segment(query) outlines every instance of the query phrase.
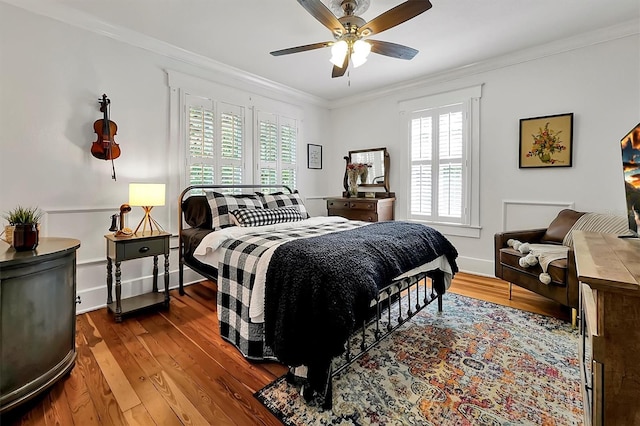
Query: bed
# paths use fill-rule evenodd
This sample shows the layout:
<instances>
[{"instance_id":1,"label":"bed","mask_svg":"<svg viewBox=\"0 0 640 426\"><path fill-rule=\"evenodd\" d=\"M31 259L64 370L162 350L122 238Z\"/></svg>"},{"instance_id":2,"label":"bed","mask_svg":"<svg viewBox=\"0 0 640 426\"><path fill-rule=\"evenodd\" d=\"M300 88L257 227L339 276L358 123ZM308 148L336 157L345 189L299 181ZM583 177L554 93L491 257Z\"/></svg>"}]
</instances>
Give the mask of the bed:
<instances>
[{"instance_id":1,"label":"bed","mask_svg":"<svg viewBox=\"0 0 640 426\"><path fill-rule=\"evenodd\" d=\"M442 312L442 298L457 270L457 251L447 239L434 229L423 225L403 221L371 223L349 220L339 217L310 217L299 194L285 186L239 185L196 185L187 187L179 196L179 293L184 294L183 279L185 266L216 282L218 287L217 308L221 336L235 346L246 358L254 361L277 360L292 368L287 378L292 382L301 382L294 372L303 371L303 395L308 400L318 395L324 408L331 408L331 380L423 308L435 301Z\"/></svg>"}]
</instances>

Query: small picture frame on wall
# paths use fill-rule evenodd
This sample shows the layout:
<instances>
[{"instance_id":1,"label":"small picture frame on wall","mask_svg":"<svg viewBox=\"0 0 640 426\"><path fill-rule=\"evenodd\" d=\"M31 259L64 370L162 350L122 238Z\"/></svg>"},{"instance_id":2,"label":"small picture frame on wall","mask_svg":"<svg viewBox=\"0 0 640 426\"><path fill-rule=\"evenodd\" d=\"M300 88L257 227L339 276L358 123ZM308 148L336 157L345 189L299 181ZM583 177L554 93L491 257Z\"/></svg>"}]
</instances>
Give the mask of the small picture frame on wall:
<instances>
[{"instance_id":1,"label":"small picture frame on wall","mask_svg":"<svg viewBox=\"0 0 640 426\"><path fill-rule=\"evenodd\" d=\"M572 153L573 143L572 139L573 113L562 114L520 119L519 150L519 168L572 167Z\"/></svg>"},{"instance_id":2,"label":"small picture frame on wall","mask_svg":"<svg viewBox=\"0 0 640 426\"><path fill-rule=\"evenodd\" d=\"M308 164L308 169L322 169L322 146L313 144L307 144Z\"/></svg>"}]
</instances>

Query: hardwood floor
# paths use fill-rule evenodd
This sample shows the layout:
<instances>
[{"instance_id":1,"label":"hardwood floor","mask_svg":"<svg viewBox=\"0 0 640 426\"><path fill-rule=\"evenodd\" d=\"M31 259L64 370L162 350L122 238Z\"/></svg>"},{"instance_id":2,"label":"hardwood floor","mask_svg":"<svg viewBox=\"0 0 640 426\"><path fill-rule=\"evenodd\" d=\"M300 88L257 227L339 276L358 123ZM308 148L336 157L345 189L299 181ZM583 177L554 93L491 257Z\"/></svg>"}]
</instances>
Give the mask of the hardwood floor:
<instances>
[{"instance_id":1,"label":"hardwood floor","mask_svg":"<svg viewBox=\"0 0 640 426\"><path fill-rule=\"evenodd\" d=\"M167 310L148 312L125 318L122 323L116 324L105 308L77 316L77 362L71 373L42 395L4 415L0 422L3 426L16 425L199 425L277 425L282 424L252 396L255 392L286 372L286 368L278 363L251 363L244 359L236 349L219 336L216 309L216 283L206 281L186 287L186 296L179 296L177 290L171 291L171 307ZM569 320L569 310L549 300L514 285L512 301L508 299L508 284L500 280L458 273L449 291L500 304Z\"/></svg>"}]
</instances>

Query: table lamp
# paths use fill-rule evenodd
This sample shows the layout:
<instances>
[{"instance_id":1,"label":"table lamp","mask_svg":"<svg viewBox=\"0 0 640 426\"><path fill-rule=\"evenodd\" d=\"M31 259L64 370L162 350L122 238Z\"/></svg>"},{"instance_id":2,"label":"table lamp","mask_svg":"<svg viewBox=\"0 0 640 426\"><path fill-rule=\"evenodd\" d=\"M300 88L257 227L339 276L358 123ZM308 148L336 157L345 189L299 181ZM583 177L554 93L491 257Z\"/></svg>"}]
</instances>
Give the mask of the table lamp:
<instances>
[{"instance_id":1,"label":"table lamp","mask_svg":"<svg viewBox=\"0 0 640 426\"><path fill-rule=\"evenodd\" d=\"M141 225L143 226L142 234L145 232L148 224L151 233L153 233L154 224L157 231L163 231L163 228L151 217L150 212L154 206L165 206L165 184L133 183L129 183L129 205L134 206L141 206L146 213L136 228L134 232L136 235Z\"/></svg>"}]
</instances>

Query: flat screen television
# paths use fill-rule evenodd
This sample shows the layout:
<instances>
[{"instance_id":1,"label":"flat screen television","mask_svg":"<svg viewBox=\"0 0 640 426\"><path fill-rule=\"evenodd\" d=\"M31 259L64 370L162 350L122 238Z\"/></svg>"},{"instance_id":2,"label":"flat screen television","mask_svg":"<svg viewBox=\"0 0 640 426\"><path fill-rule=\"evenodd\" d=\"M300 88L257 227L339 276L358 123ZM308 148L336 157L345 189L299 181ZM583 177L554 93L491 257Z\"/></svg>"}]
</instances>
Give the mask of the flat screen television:
<instances>
[{"instance_id":1,"label":"flat screen television","mask_svg":"<svg viewBox=\"0 0 640 426\"><path fill-rule=\"evenodd\" d=\"M640 233L640 122L621 139L622 161L626 200L627 212L629 223L629 228L637 238Z\"/></svg>"}]
</instances>

